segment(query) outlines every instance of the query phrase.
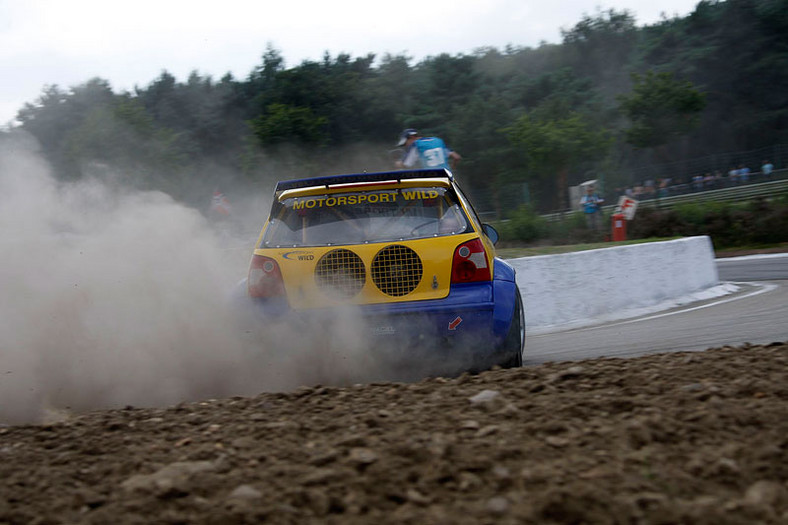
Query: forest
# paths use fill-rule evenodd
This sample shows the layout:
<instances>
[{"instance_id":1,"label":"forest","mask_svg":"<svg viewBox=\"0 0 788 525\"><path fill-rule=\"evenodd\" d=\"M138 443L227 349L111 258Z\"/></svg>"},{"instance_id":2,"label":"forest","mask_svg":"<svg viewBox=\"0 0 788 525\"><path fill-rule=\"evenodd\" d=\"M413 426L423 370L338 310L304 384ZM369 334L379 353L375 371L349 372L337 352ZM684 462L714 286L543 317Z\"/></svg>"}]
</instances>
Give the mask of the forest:
<instances>
[{"instance_id":1,"label":"forest","mask_svg":"<svg viewBox=\"0 0 788 525\"><path fill-rule=\"evenodd\" d=\"M108 81L97 77L72 87L44 86L39 97L19 110L16 125L0 133L2 141L21 131L34 135L59 180L68 181L110 172L132 187L161 190L190 205L205 209L212 191L220 189L232 198L233 192L271 192L275 180L339 173L394 169L394 146L401 129L412 127L442 138L464 158L455 173L480 210L502 219L524 204L541 213L567 209L567 187L593 178L607 195L648 178L690 178L696 171L727 170L729 163L748 163L755 169L767 154L780 170L788 161L788 0L701 0L690 14L639 27L633 12L601 9L562 32L562 42L531 47L481 48L467 54L439 54L416 62L406 55L328 55L289 67L273 44L261 43L261 58L245 78L203 76L196 71L183 81L166 71L134 91L115 93Z\"/></svg>"}]
</instances>

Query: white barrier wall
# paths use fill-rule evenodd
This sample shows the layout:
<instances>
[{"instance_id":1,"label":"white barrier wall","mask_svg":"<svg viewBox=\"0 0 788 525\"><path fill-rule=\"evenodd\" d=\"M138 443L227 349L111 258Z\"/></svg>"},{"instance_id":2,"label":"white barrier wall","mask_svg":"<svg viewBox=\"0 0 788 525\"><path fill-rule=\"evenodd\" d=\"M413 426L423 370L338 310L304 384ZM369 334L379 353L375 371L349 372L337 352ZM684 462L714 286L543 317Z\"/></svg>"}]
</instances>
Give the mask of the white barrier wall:
<instances>
[{"instance_id":1,"label":"white barrier wall","mask_svg":"<svg viewBox=\"0 0 788 525\"><path fill-rule=\"evenodd\" d=\"M618 313L655 305L718 285L719 281L712 244L709 237L701 236L669 241L622 246L556 255L538 256L507 260L517 271L516 279L524 300L527 329L542 329L597 318L615 318Z\"/></svg>"}]
</instances>

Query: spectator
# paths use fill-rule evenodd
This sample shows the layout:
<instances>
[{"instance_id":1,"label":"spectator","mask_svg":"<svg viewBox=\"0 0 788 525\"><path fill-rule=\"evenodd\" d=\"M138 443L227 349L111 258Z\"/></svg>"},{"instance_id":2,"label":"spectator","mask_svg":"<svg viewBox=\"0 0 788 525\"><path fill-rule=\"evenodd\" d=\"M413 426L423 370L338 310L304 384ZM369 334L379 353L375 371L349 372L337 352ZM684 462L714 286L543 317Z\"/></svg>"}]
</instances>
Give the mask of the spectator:
<instances>
[{"instance_id":1,"label":"spectator","mask_svg":"<svg viewBox=\"0 0 788 525\"><path fill-rule=\"evenodd\" d=\"M588 228L592 230L598 230L601 222L599 217L600 215L601 206L604 201L594 190L593 186L589 185L586 189L586 194L581 198L580 203L583 208Z\"/></svg>"},{"instance_id":2,"label":"spectator","mask_svg":"<svg viewBox=\"0 0 788 525\"><path fill-rule=\"evenodd\" d=\"M229 201L223 193L216 189L213 193L210 207L210 211L213 216L225 218L231 216L231 210Z\"/></svg>"},{"instance_id":3,"label":"spectator","mask_svg":"<svg viewBox=\"0 0 788 525\"><path fill-rule=\"evenodd\" d=\"M763 175L766 180L770 180L772 179L773 165L769 160L764 160L761 167L761 171Z\"/></svg>"},{"instance_id":4,"label":"spectator","mask_svg":"<svg viewBox=\"0 0 788 525\"><path fill-rule=\"evenodd\" d=\"M461 156L447 147L443 140L437 137L423 137L416 129L406 129L401 134L397 147L405 147L405 152L401 160L396 163L399 168L412 168L418 163L421 168L435 168L454 169Z\"/></svg>"},{"instance_id":5,"label":"spectator","mask_svg":"<svg viewBox=\"0 0 788 525\"><path fill-rule=\"evenodd\" d=\"M670 194L668 188L671 182L671 178L663 178L659 180L659 185L658 196L662 198L666 197Z\"/></svg>"},{"instance_id":6,"label":"spectator","mask_svg":"<svg viewBox=\"0 0 788 525\"><path fill-rule=\"evenodd\" d=\"M735 185L738 184L738 180L739 170L734 166L732 166L728 173L728 175L729 181L731 185Z\"/></svg>"},{"instance_id":7,"label":"spectator","mask_svg":"<svg viewBox=\"0 0 788 525\"><path fill-rule=\"evenodd\" d=\"M738 178L740 183L747 183L749 180L750 169L746 166L742 164L739 167L738 174Z\"/></svg>"},{"instance_id":8,"label":"spectator","mask_svg":"<svg viewBox=\"0 0 788 525\"><path fill-rule=\"evenodd\" d=\"M644 197L647 198L653 198L655 194L655 184L653 180L649 179L645 181L644 186L644 193L645 193Z\"/></svg>"},{"instance_id":9,"label":"spectator","mask_svg":"<svg viewBox=\"0 0 788 525\"><path fill-rule=\"evenodd\" d=\"M671 194L683 194L687 192L691 191L691 178L689 183L685 183L680 177L676 177L671 187Z\"/></svg>"},{"instance_id":10,"label":"spectator","mask_svg":"<svg viewBox=\"0 0 788 525\"><path fill-rule=\"evenodd\" d=\"M692 177L692 187L694 191L701 191L703 188L703 176L699 174L698 174Z\"/></svg>"}]
</instances>

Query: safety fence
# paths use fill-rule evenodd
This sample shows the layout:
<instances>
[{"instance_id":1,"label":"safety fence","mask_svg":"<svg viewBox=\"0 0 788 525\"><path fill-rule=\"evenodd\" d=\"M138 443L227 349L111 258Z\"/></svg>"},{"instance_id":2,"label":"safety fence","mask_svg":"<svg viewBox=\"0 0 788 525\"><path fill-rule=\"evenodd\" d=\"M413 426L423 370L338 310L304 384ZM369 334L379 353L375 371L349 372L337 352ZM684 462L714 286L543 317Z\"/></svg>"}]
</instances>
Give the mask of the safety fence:
<instances>
[{"instance_id":1,"label":"safety fence","mask_svg":"<svg viewBox=\"0 0 788 525\"><path fill-rule=\"evenodd\" d=\"M657 195L633 196L642 203L652 199L660 204L668 198L683 194L695 196L720 189L727 189L766 182L760 168L767 158L773 165L781 168L773 171L770 178L774 180L788 178L788 144L778 144L771 146L745 151L726 152L679 160L672 162L642 166L629 170L629 180L633 181L633 186L645 186L649 181L657 186L660 180L672 180L668 195ZM512 183L504 186L495 193L486 188L474 188L464 185L482 218L491 221L500 218L499 214L505 215L523 205L532 201L527 183ZM729 170L742 166L750 166L749 181L732 186L728 174ZM705 184L698 189L692 180L694 176L703 176L717 173L722 174L722 180L717 179L716 186ZM610 188L601 188L605 193L606 200L614 204L618 197ZM546 214L546 218L560 217L566 214L569 210ZM684 199L676 199L675 202L699 200L691 197ZM725 199L724 193L719 199ZM687 181L679 184L678 180ZM747 190L741 193L746 196ZM668 199L667 206L671 205Z\"/></svg>"},{"instance_id":2,"label":"safety fence","mask_svg":"<svg viewBox=\"0 0 788 525\"><path fill-rule=\"evenodd\" d=\"M684 178L689 178L693 175L711 173L718 171L726 173L731 169L743 166L748 166L754 171L760 168L764 160L768 160L775 166L788 166L788 145L784 144L775 145L751 150L720 153L680 160L672 162L642 166L630 171L633 181L657 180L661 178L674 177L678 174L682 174Z\"/></svg>"},{"instance_id":3,"label":"safety fence","mask_svg":"<svg viewBox=\"0 0 788 525\"><path fill-rule=\"evenodd\" d=\"M638 204L640 208L648 207L668 210L682 204L691 203L714 202L745 202L759 198L773 198L788 193L788 169L783 169L779 173L775 172L774 180L755 180L748 183L717 189L689 190L685 193L660 197L658 193L646 199L638 200ZM566 217L569 212L556 212L540 215L549 221L556 221ZM613 213L618 203L614 202L602 207L602 211L606 214Z\"/></svg>"}]
</instances>

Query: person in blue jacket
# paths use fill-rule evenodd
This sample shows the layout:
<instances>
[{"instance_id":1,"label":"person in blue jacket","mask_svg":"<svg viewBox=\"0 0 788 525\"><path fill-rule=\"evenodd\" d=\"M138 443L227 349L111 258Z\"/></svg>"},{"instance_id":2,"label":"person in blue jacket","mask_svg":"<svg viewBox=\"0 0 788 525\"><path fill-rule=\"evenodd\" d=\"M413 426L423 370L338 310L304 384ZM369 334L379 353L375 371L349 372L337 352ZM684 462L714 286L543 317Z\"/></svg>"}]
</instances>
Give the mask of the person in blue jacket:
<instances>
[{"instance_id":1,"label":"person in blue jacket","mask_svg":"<svg viewBox=\"0 0 788 525\"><path fill-rule=\"evenodd\" d=\"M600 214L602 205L604 201L595 191L594 187L589 184L586 188L586 194L580 200L580 204L582 207L585 215L588 228L594 230L598 230L600 227Z\"/></svg>"},{"instance_id":2,"label":"person in blue jacket","mask_svg":"<svg viewBox=\"0 0 788 525\"><path fill-rule=\"evenodd\" d=\"M402 131L397 147L405 147L405 152L401 160L397 162L399 168L411 168L417 165L422 168L444 168L450 170L455 167L461 156L447 147L443 140L437 137L422 137L417 130L410 128Z\"/></svg>"}]
</instances>

